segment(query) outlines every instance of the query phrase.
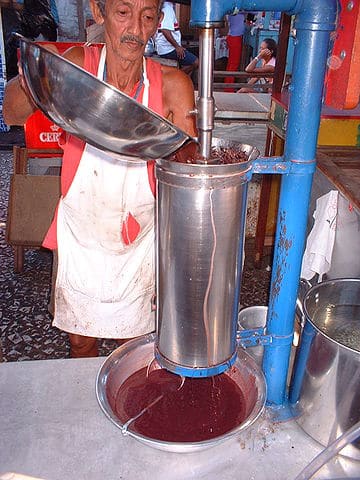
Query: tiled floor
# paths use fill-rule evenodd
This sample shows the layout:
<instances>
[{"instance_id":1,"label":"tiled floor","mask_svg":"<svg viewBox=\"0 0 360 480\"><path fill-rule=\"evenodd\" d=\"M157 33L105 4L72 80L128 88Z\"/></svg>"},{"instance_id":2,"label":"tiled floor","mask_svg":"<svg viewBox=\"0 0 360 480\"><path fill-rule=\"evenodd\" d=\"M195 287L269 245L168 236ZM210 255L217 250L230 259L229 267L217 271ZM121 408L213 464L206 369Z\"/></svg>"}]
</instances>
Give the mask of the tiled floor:
<instances>
[{"instance_id":1,"label":"tiled floor","mask_svg":"<svg viewBox=\"0 0 360 480\"><path fill-rule=\"evenodd\" d=\"M50 291L51 253L46 250L26 250L24 272L15 274L12 248L6 244L5 237L6 219L10 178L12 167L12 150L0 150L1 173L0 182L0 266L0 330L4 362L40 359L66 358L69 354L69 347L67 335L51 325L51 318L47 310ZM241 305L246 306L267 304L270 273L267 268L255 269L253 265L253 257L250 243L246 247L246 256L241 295ZM117 346L113 340L101 340L100 345L100 354L107 355ZM264 266L270 263L265 259Z\"/></svg>"}]
</instances>

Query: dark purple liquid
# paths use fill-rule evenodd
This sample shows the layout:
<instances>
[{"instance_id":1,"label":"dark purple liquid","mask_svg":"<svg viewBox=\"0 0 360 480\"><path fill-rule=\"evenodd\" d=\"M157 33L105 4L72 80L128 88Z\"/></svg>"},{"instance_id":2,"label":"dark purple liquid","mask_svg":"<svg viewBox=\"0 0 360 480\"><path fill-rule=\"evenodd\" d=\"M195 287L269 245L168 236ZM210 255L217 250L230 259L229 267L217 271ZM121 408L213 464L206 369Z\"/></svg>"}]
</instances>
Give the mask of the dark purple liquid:
<instances>
[{"instance_id":1,"label":"dark purple liquid","mask_svg":"<svg viewBox=\"0 0 360 480\"><path fill-rule=\"evenodd\" d=\"M246 403L243 393L233 380L227 375L223 374L207 378L186 378L184 382L182 378L163 369L154 370L146 377L147 368L144 367L133 374L122 384L116 396L114 411L123 424L140 413L144 409L143 413L128 426L129 430L150 438L172 442L194 442L210 439L226 433L238 426L244 421L246 414Z\"/></svg>"}]
</instances>

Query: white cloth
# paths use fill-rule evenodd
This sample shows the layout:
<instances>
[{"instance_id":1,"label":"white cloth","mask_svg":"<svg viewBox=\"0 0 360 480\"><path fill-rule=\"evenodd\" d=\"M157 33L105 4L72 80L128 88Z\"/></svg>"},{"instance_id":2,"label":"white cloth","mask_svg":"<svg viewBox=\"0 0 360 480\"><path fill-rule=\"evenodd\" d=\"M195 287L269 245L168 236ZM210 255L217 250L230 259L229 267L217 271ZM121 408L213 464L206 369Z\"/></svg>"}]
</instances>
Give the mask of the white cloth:
<instances>
[{"instance_id":1,"label":"white cloth","mask_svg":"<svg viewBox=\"0 0 360 480\"><path fill-rule=\"evenodd\" d=\"M181 33L179 28L179 24L176 16L173 4L170 2L164 2L162 9L164 15L162 20L159 25L158 30L155 36L155 40L156 50L158 55L164 55L173 51L174 47L165 37L159 30L162 29L171 31L172 36L178 45L181 46Z\"/></svg>"},{"instance_id":2,"label":"white cloth","mask_svg":"<svg viewBox=\"0 0 360 480\"><path fill-rule=\"evenodd\" d=\"M338 212L336 226L336 231L334 247L332 255L331 267L326 275L327 279L342 278L360 278L360 215L357 209L340 193L338 197Z\"/></svg>"},{"instance_id":3,"label":"white cloth","mask_svg":"<svg viewBox=\"0 0 360 480\"><path fill-rule=\"evenodd\" d=\"M268 65L266 66L271 66L275 67L276 63L276 59L275 57L271 57L271 59L267 62L264 61L262 65L263 66Z\"/></svg>"},{"instance_id":4,"label":"white cloth","mask_svg":"<svg viewBox=\"0 0 360 480\"><path fill-rule=\"evenodd\" d=\"M314 220L314 224L308 236L302 262L301 277L307 280L312 279L317 273L319 276L319 281L321 281L323 275L329 271L331 265L331 261L335 238L338 198L338 192L333 190L317 199L315 211L313 215Z\"/></svg>"},{"instance_id":5,"label":"white cloth","mask_svg":"<svg viewBox=\"0 0 360 480\"><path fill-rule=\"evenodd\" d=\"M155 287L155 266L154 199L148 177L147 163L142 160L128 162L117 156L115 161L108 153L86 144L80 163L68 193L59 201L57 227L59 264L55 292L55 308L54 325L67 332L102 338L129 338L151 332L155 328L151 302ZM129 243L129 217L138 223L139 231ZM99 63L98 77L102 79L104 68L104 54ZM144 74L145 90L149 88L145 69ZM147 102L148 92L144 91L143 99Z\"/></svg>"},{"instance_id":6,"label":"white cloth","mask_svg":"<svg viewBox=\"0 0 360 480\"><path fill-rule=\"evenodd\" d=\"M226 57L229 55L227 42L226 37L217 37L215 41L215 59Z\"/></svg>"}]
</instances>

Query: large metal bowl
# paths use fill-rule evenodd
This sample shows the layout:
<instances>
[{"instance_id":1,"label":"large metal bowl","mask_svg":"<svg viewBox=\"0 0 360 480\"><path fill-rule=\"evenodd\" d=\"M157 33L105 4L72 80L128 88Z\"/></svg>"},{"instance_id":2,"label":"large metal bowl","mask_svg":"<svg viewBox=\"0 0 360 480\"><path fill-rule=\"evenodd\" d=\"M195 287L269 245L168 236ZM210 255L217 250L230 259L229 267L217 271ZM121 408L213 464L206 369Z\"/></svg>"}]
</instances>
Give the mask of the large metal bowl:
<instances>
[{"instance_id":1,"label":"large metal bowl","mask_svg":"<svg viewBox=\"0 0 360 480\"><path fill-rule=\"evenodd\" d=\"M206 441L192 442L167 442L147 437L124 428L123 424L116 415L112 407L119 388L128 377L140 369L150 364L154 357L155 334L150 334L130 341L117 349L108 356L99 370L96 381L96 395L101 408L109 420L122 430L122 432L149 446L162 450L180 453L190 453L206 449L217 445L242 432L255 422L263 410L266 398L266 383L261 370L254 361L241 347L238 351L238 357L233 367L226 372L238 385L241 390L246 393L246 408L247 414L244 422L232 430L223 435Z\"/></svg>"},{"instance_id":2,"label":"large metal bowl","mask_svg":"<svg viewBox=\"0 0 360 480\"><path fill-rule=\"evenodd\" d=\"M35 103L47 117L66 131L103 150L129 157L148 159L156 159L170 155L191 139L189 136L169 122L128 96L60 56L17 34L20 43L21 65L26 83Z\"/></svg>"}]
</instances>

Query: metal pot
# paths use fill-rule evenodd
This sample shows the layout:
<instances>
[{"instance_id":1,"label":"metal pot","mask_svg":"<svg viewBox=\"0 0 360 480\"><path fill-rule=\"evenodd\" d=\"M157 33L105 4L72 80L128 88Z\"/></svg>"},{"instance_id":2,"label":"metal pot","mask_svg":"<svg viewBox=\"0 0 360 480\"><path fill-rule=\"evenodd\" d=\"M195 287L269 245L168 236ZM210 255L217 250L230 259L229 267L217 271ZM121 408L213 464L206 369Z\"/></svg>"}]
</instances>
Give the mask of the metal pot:
<instances>
[{"instance_id":1,"label":"metal pot","mask_svg":"<svg viewBox=\"0 0 360 480\"><path fill-rule=\"evenodd\" d=\"M239 313L238 318L238 327L240 331L245 330L249 330L261 328L265 327L267 318L268 308L267 306L252 306L241 309ZM263 358L263 353L264 349L263 345L259 344L259 345L249 348L248 353L253 357L257 364L261 367L262 362Z\"/></svg>"},{"instance_id":2,"label":"metal pot","mask_svg":"<svg viewBox=\"0 0 360 480\"><path fill-rule=\"evenodd\" d=\"M337 438L360 420L360 279L338 279L317 284L306 293L303 304L306 320L302 333L300 347L297 353L290 393L290 401L293 405L298 424L312 437L323 445L326 446ZM360 461L360 441L357 440L342 450L341 454Z\"/></svg>"}]
</instances>

